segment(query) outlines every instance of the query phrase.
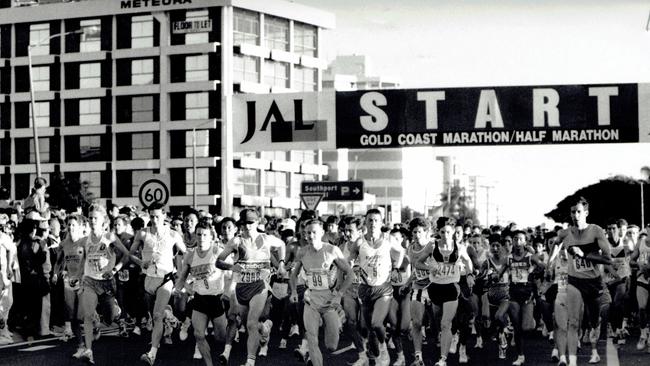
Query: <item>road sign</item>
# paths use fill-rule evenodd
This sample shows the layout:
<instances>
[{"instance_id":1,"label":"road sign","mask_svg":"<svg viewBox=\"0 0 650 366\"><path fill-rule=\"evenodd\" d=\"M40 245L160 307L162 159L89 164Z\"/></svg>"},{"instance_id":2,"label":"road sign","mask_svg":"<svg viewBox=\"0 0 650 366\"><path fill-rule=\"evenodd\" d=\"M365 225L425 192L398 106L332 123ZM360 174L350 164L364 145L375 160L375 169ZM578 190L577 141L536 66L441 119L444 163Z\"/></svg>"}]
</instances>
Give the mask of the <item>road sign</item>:
<instances>
[{"instance_id":1,"label":"road sign","mask_svg":"<svg viewBox=\"0 0 650 366\"><path fill-rule=\"evenodd\" d=\"M167 179L155 177L143 181L140 186L138 195L140 202L145 209L155 202L164 205L169 201L170 194Z\"/></svg>"},{"instance_id":2,"label":"road sign","mask_svg":"<svg viewBox=\"0 0 650 366\"><path fill-rule=\"evenodd\" d=\"M301 184L301 191L303 194L308 193L323 193L323 201L362 201L364 198L363 181L331 181L311 182L303 181Z\"/></svg>"},{"instance_id":3,"label":"road sign","mask_svg":"<svg viewBox=\"0 0 650 366\"><path fill-rule=\"evenodd\" d=\"M301 193L300 196L302 201L305 205L308 210L316 210L316 208L320 202L324 195L321 193Z\"/></svg>"}]
</instances>

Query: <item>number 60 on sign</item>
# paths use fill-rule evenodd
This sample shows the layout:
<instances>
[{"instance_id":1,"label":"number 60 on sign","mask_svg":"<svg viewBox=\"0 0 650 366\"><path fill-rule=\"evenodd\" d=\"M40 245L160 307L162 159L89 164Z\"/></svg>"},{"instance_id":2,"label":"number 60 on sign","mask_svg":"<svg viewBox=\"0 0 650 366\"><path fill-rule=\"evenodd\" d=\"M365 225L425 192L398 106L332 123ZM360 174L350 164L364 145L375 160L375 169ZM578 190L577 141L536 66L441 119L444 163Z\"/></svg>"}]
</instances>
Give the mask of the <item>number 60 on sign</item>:
<instances>
[{"instance_id":1,"label":"number 60 on sign","mask_svg":"<svg viewBox=\"0 0 650 366\"><path fill-rule=\"evenodd\" d=\"M154 203L159 203L163 205L167 204L169 197L169 190L166 184L162 181L158 179L149 179L142 183L139 190L139 198L140 202L145 208L149 206Z\"/></svg>"}]
</instances>

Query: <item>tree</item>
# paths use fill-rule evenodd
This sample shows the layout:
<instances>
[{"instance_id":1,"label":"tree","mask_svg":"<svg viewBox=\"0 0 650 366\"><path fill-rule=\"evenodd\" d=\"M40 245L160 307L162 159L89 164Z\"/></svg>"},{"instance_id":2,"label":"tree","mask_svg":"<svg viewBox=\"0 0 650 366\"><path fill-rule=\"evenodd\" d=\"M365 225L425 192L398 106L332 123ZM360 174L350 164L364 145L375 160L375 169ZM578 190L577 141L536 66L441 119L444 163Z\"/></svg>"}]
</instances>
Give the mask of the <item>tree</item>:
<instances>
[{"instance_id":1,"label":"tree","mask_svg":"<svg viewBox=\"0 0 650 366\"><path fill-rule=\"evenodd\" d=\"M476 224L478 224L477 212L475 208L471 206L471 198L465 194L465 189L457 185L453 185L449 190L442 193L441 196L441 205L433 209L441 214L441 215L454 218L458 223L463 224L468 220Z\"/></svg>"},{"instance_id":2,"label":"tree","mask_svg":"<svg viewBox=\"0 0 650 366\"><path fill-rule=\"evenodd\" d=\"M81 207L84 213L87 213L89 208L92 203L94 198L92 192L88 191L89 182L86 181L82 182L77 179L66 178L61 172L52 176L52 180L50 184L47 188L47 192L48 196L46 200L51 207L56 208L64 209L68 212L76 211L77 207Z\"/></svg>"},{"instance_id":3,"label":"tree","mask_svg":"<svg viewBox=\"0 0 650 366\"><path fill-rule=\"evenodd\" d=\"M545 216L557 222L571 222L570 213L570 208L572 199L579 196L584 197L589 203L589 213L588 222L604 226L614 220L621 218L625 219L630 223L641 224L641 213L640 196L641 192L640 185L644 184L644 197L648 194L647 190L650 188L647 181L638 181L630 177L624 176L617 176L601 180L597 183L584 187L560 201L553 210L545 214ZM645 217L648 217L648 208L645 204Z\"/></svg>"}]
</instances>

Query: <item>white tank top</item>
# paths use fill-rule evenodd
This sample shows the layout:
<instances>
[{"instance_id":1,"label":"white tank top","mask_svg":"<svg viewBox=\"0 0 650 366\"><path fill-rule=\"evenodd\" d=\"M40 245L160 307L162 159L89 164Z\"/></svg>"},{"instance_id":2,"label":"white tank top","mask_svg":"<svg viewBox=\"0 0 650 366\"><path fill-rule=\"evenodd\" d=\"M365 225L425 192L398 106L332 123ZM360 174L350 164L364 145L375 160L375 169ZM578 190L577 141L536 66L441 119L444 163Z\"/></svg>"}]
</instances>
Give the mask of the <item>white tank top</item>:
<instances>
[{"instance_id":1,"label":"white tank top","mask_svg":"<svg viewBox=\"0 0 650 366\"><path fill-rule=\"evenodd\" d=\"M377 248L371 247L365 239L363 239L359 248L359 256L358 254L359 265L366 284L370 286L379 286L384 284L389 281L392 267L391 252L391 244L388 235L384 234L376 241L380 244Z\"/></svg>"},{"instance_id":2,"label":"white tank top","mask_svg":"<svg viewBox=\"0 0 650 366\"><path fill-rule=\"evenodd\" d=\"M203 258L199 255L199 250L198 246L193 250L191 263L189 263L190 268L190 272L194 279L192 284L194 292L203 295L218 295L224 293L224 276L222 271L216 267L216 261L220 252L219 248L215 243L205 254Z\"/></svg>"},{"instance_id":3,"label":"white tank top","mask_svg":"<svg viewBox=\"0 0 650 366\"><path fill-rule=\"evenodd\" d=\"M174 270L173 258L174 259L173 249L176 239L174 236L179 234L168 228L164 232L162 235L152 234L149 227L142 232L145 234L143 247L142 250L142 258L143 262L150 261L151 263L145 271L146 276L161 278Z\"/></svg>"}]
</instances>

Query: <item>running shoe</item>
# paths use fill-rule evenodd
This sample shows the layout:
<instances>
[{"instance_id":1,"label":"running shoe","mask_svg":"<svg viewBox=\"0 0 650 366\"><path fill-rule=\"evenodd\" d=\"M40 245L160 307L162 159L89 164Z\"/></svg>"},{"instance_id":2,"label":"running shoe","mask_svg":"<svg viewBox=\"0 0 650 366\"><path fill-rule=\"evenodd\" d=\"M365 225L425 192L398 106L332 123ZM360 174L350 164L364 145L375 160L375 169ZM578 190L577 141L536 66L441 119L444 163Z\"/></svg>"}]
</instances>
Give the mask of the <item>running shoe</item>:
<instances>
[{"instance_id":1,"label":"running shoe","mask_svg":"<svg viewBox=\"0 0 650 366\"><path fill-rule=\"evenodd\" d=\"M262 323L260 331L260 344L261 346L265 346L268 342L270 334L272 329L273 323L270 319L268 319Z\"/></svg>"},{"instance_id":2,"label":"running shoe","mask_svg":"<svg viewBox=\"0 0 650 366\"><path fill-rule=\"evenodd\" d=\"M378 358L376 359L375 364L377 366L389 366L390 364L390 357L388 352L386 351L381 350Z\"/></svg>"},{"instance_id":3,"label":"running shoe","mask_svg":"<svg viewBox=\"0 0 650 366\"><path fill-rule=\"evenodd\" d=\"M191 324L191 322L189 318L188 318L181 324L179 334L179 338L181 341L185 341L188 337L188 331Z\"/></svg>"},{"instance_id":4,"label":"running shoe","mask_svg":"<svg viewBox=\"0 0 650 366\"><path fill-rule=\"evenodd\" d=\"M436 366L447 366L446 360L442 359L438 361L435 365Z\"/></svg>"},{"instance_id":5,"label":"running shoe","mask_svg":"<svg viewBox=\"0 0 650 366\"><path fill-rule=\"evenodd\" d=\"M389 340L388 338L387 344L387 348L390 349L395 349L395 345L392 338L390 338Z\"/></svg>"},{"instance_id":6,"label":"running shoe","mask_svg":"<svg viewBox=\"0 0 650 366\"><path fill-rule=\"evenodd\" d=\"M648 336L648 328L645 328L641 330L641 332L639 340L636 346L636 349L640 351L644 349L646 347Z\"/></svg>"},{"instance_id":7,"label":"running shoe","mask_svg":"<svg viewBox=\"0 0 650 366\"><path fill-rule=\"evenodd\" d=\"M406 364L405 357L403 353L404 352L401 352L397 354L397 358L393 364L391 365L394 366L405 366Z\"/></svg>"},{"instance_id":8,"label":"running shoe","mask_svg":"<svg viewBox=\"0 0 650 366\"><path fill-rule=\"evenodd\" d=\"M506 349L504 348L499 347L498 352L498 358L501 359L506 359Z\"/></svg>"},{"instance_id":9,"label":"running shoe","mask_svg":"<svg viewBox=\"0 0 650 366\"><path fill-rule=\"evenodd\" d=\"M309 357L309 354L307 350L303 350L299 348L296 348L294 351L294 355L298 360L299 361L303 363L306 363Z\"/></svg>"},{"instance_id":10,"label":"running shoe","mask_svg":"<svg viewBox=\"0 0 650 366\"><path fill-rule=\"evenodd\" d=\"M82 354L84 353L85 349L84 347L79 347L76 352L71 356L76 359L80 359Z\"/></svg>"},{"instance_id":11,"label":"running shoe","mask_svg":"<svg viewBox=\"0 0 650 366\"><path fill-rule=\"evenodd\" d=\"M280 344L279 342L279 347L277 348L282 349L286 349L287 347L287 340L285 339L281 339Z\"/></svg>"},{"instance_id":12,"label":"running shoe","mask_svg":"<svg viewBox=\"0 0 650 366\"><path fill-rule=\"evenodd\" d=\"M567 366L566 356L562 355L562 357L561 355L558 363L558 366Z\"/></svg>"},{"instance_id":13,"label":"running shoe","mask_svg":"<svg viewBox=\"0 0 650 366\"><path fill-rule=\"evenodd\" d=\"M525 362L525 356L523 355L519 355L517 359L511 364L514 366L522 366Z\"/></svg>"},{"instance_id":14,"label":"running shoe","mask_svg":"<svg viewBox=\"0 0 650 366\"><path fill-rule=\"evenodd\" d=\"M295 324L291 326L289 334L289 337L298 336L300 334L298 325L296 324Z\"/></svg>"},{"instance_id":15,"label":"running shoe","mask_svg":"<svg viewBox=\"0 0 650 366\"><path fill-rule=\"evenodd\" d=\"M458 346L459 341L459 337L458 333L457 333L452 336L452 340L450 346L449 353L452 354L456 354Z\"/></svg>"},{"instance_id":16,"label":"running shoe","mask_svg":"<svg viewBox=\"0 0 650 366\"><path fill-rule=\"evenodd\" d=\"M193 359L198 359L198 360L202 359L202 356L198 347L198 345L195 345L195 351L194 349ZM227 365L228 361L226 358L226 362L225 361L224 365ZM219 360L221 363L221 357L220 355Z\"/></svg>"},{"instance_id":17,"label":"running shoe","mask_svg":"<svg viewBox=\"0 0 650 366\"><path fill-rule=\"evenodd\" d=\"M599 330L598 328L594 328L589 331L589 341L593 344L597 343L599 338Z\"/></svg>"},{"instance_id":18,"label":"running shoe","mask_svg":"<svg viewBox=\"0 0 650 366\"><path fill-rule=\"evenodd\" d=\"M416 356L413 362L410 366L426 366L421 358L422 357L417 356Z\"/></svg>"},{"instance_id":19,"label":"running shoe","mask_svg":"<svg viewBox=\"0 0 650 366\"><path fill-rule=\"evenodd\" d=\"M474 347L476 349L482 349L483 347L483 341L481 336L480 335L476 337L476 343Z\"/></svg>"},{"instance_id":20,"label":"running shoe","mask_svg":"<svg viewBox=\"0 0 650 366\"><path fill-rule=\"evenodd\" d=\"M94 364L94 359L92 350L88 349L87 349L81 354L79 359L92 365Z\"/></svg>"},{"instance_id":21,"label":"running shoe","mask_svg":"<svg viewBox=\"0 0 650 366\"><path fill-rule=\"evenodd\" d=\"M141 328L139 326L135 326L132 332L134 333L132 334L135 334L139 336L141 335Z\"/></svg>"},{"instance_id":22,"label":"running shoe","mask_svg":"<svg viewBox=\"0 0 650 366\"><path fill-rule=\"evenodd\" d=\"M596 350L592 350L592 354L591 357L588 362L591 364L596 364L600 362L600 357L597 352Z\"/></svg>"},{"instance_id":23,"label":"running shoe","mask_svg":"<svg viewBox=\"0 0 650 366\"><path fill-rule=\"evenodd\" d=\"M499 332L499 345L501 349L507 349L508 345L507 337L506 336L505 332L501 332L500 334Z\"/></svg>"},{"instance_id":24,"label":"running shoe","mask_svg":"<svg viewBox=\"0 0 650 366\"><path fill-rule=\"evenodd\" d=\"M469 360L468 355L467 357L466 346L464 345L460 345L459 350L459 364L467 364Z\"/></svg>"},{"instance_id":25,"label":"running shoe","mask_svg":"<svg viewBox=\"0 0 650 366\"><path fill-rule=\"evenodd\" d=\"M558 362L559 360L559 350L557 348L553 348L552 352L551 357L552 362Z\"/></svg>"},{"instance_id":26,"label":"running shoe","mask_svg":"<svg viewBox=\"0 0 650 366\"><path fill-rule=\"evenodd\" d=\"M149 355L149 353L144 353L140 358L141 361L149 365L149 366L153 366L154 362L155 362L155 358Z\"/></svg>"},{"instance_id":27,"label":"running shoe","mask_svg":"<svg viewBox=\"0 0 650 366\"><path fill-rule=\"evenodd\" d=\"M265 357L268 355L268 343L267 343L260 347L258 354L258 356Z\"/></svg>"}]
</instances>

